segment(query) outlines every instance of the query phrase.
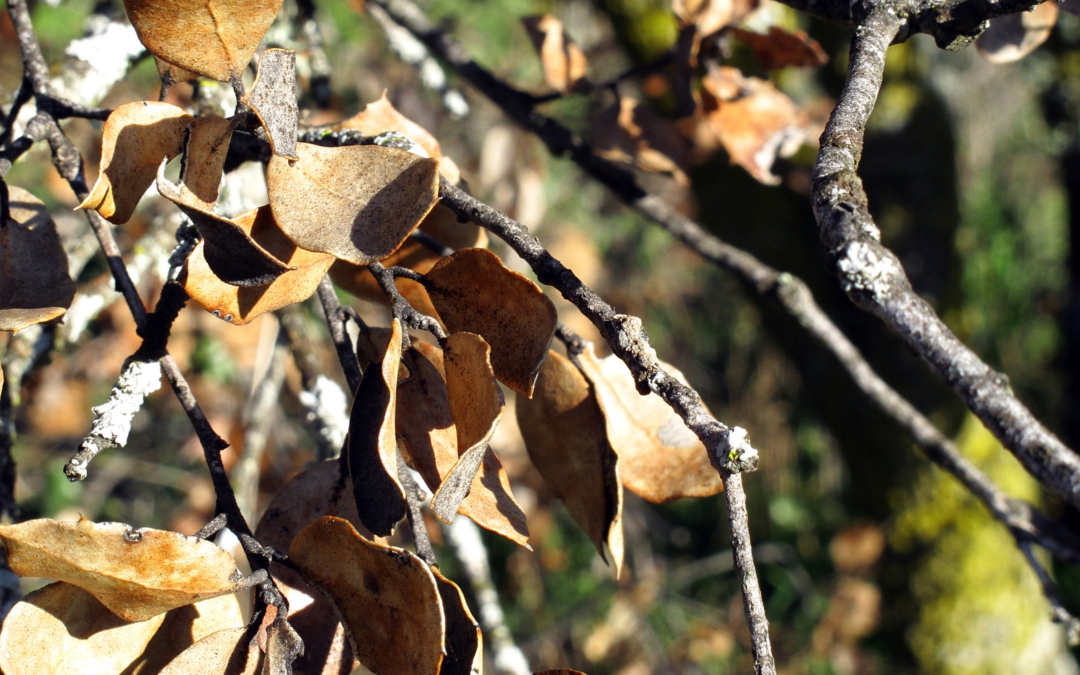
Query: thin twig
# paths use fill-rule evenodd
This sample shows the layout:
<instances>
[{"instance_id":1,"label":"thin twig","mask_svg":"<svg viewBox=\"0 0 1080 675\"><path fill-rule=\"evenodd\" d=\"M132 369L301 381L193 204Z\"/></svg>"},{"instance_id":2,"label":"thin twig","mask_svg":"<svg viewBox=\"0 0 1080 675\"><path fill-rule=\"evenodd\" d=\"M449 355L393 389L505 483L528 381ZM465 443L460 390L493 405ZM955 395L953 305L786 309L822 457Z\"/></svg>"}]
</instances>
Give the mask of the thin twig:
<instances>
[{"instance_id":1,"label":"thin twig","mask_svg":"<svg viewBox=\"0 0 1080 675\"><path fill-rule=\"evenodd\" d=\"M329 276L325 276L320 283L317 293L322 304L331 338L335 346L340 363L350 390L355 393L360 384L362 377L355 351L348 334L345 323L347 315L341 305Z\"/></svg>"},{"instance_id":2,"label":"thin twig","mask_svg":"<svg viewBox=\"0 0 1080 675\"><path fill-rule=\"evenodd\" d=\"M399 277L410 279L419 283L424 283L424 276L408 268L398 267L385 268L381 263L375 262L370 264L368 268L378 284L380 288L390 301L393 316L403 322L406 326L415 330L427 331L436 337L440 344L444 344L448 336L437 320L414 309L396 287L395 279Z\"/></svg>"}]
</instances>

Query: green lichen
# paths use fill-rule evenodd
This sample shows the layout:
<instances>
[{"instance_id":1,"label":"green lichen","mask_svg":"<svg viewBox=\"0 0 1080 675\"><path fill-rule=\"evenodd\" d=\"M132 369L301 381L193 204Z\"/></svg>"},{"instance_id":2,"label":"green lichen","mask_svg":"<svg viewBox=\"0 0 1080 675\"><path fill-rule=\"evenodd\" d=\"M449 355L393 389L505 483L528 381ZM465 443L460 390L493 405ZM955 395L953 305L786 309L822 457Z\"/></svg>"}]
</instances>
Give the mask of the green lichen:
<instances>
[{"instance_id":1,"label":"green lichen","mask_svg":"<svg viewBox=\"0 0 1080 675\"><path fill-rule=\"evenodd\" d=\"M1006 529L992 519L983 507L951 478L939 470L927 470L916 480L914 490L897 499L898 513L890 540L893 547L903 553L924 550L910 580L910 591L919 605L919 616L907 638L923 672L933 675L1010 675L1017 673L1058 673L1070 662L1061 629L1050 622L1050 609L1034 576ZM961 451L1011 495L1035 502L1039 501L1039 486L974 417L969 416L956 442Z\"/></svg>"}]
</instances>

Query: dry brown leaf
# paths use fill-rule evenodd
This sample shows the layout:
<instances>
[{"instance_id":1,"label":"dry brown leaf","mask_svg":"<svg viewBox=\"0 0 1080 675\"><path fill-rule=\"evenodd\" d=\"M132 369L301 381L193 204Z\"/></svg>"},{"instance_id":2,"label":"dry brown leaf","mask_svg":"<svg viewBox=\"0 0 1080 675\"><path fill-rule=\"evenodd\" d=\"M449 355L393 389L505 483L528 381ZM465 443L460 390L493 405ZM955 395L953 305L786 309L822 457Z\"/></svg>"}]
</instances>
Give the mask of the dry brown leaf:
<instances>
[{"instance_id":1,"label":"dry brown leaf","mask_svg":"<svg viewBox=\"0 0 1080 675\"><path fill-rule=\"evenodd\" d=\"M203 257L215 276L225 283L236 286L256 286L267 285L292 268L271 254L252 238L250 233L259 210L253 210L228 219L211 212L182 184L173 184L164 177L164 162L159 168L157 183L159 193L177 205L191 220L203 238Z\"/></svg>"},{"instance_id":2,"label":"dry brown leaf","mask_svg":"<svg viewBox=\"0 0 1080 675\"><path fill-rule=\"evenodd\" d=\"M124 670L123 675L155 675L182 652L200 640L218 631L244 627L244 621L240 606L235 594L228 594L172 610L164 615L164 621L140 656Z\"/></svg>"},{"instance_id":3,"label":"dry brown leaf","mask_svg":"<svg viewBox=\"0 0 1080 675\"><path fill-rule=\"evenodd\" d=\"M153 55L167 62L215 80L228 81L239 78L250 61L259 43L280 11L284 0L172 0L166 3L155 0L125 0L124 4L129 18L141 41Z\"/></svg>"},{"instance_id":4,"label":"dry brown leaf","mask_svg":"<svg viewBox=\"0 0 1080 675\"><path fill-rule=\"evenodd\" d=\"M123 224L129 220L142 196L154 181L159 166L163 160L171 160L183 150L185 131L194 118L178 107L166 103L141 101L120 105L107 117L102 134L102 153L99 176L88 196L77 208L97 210L104 218L116 224Z\"/></svg>"},{"instance_id":5,"label":"dry brown leaf","mask_svg":"<svg viewBox=\"0 0 1080 675\"><path fill-rule=\"evenodd\" d=\"M69 582L87 590L118 616L129 621L142 621L181 606L240 590L241 575L232 556L211 542L171 532L145 528L136 530L122 523L94 523L84 518L75 523L46 519L33 520L15 525L0 525L0 538L3 542L11 569L19 576L41 577Z\"/></svg>"},{"instance_id":6,"label":"dry brown leaf","mask_svg":"<svg viewBox=\"0 0 1080 675\"><path fill-rule=\"evenodd\" d=\"M298 246L310 250L328 253L357 265L365 265L384 258L397 249L409 234L424 218L436 202L439 183L438 160L421 158L406 151L378 146L323 147L301 143L297 145L298 162L274 155L267 166L267 182L270 204L280 227Z\"/></svg>"},{"instance_id":7,"label":"dry brown leaf","mask_svg":"<svg viewBox=\"0 0 1080 675\"><path fill-rule=\"evenodd\" d=\"M440 595L445 617L445 643L446 651L440 671L440 675L482 675L483 667L483 642L480 628L468 607L461 589L443 575L436 566L431 568Z\"/></svg>"},{"instance_id":8,"label":"dry brown leaf","mask_svg":"<svg viewBox=\"0 0 1080 675\"><path fill-rule=\"evenodd\" d=\"M567 35L561 22L552 15L525 17L522 21L536 50L540 57L545 80L550 87L563 94L567 94L587 88L587 60L583 52Z\"/></svg>"},{"instance_id":9,"label":"dry brown leaf","mask_svg":"<svg viewBox=\"0 0 1080 675\"><path fill-rule=\"evenodd\" d=\"M716 469L711 465L706 448L668 404L658 394L639 395L631 371L616 355L598 360L590 344L579 359L584 374L593 386L593 391L605 418L608 439L618 455L619 475L623 486L650 502L661 503L684 497L708 497L723 491L723 483ZM688 384L682 373L668 364L661 363L665 370L683 384Z\"/></svg>"},{"instance_id":10,"label":"dry brown leaf","mask_svg":"<svg viewBox=\"0 0 1080 675\"><path fill-rule=\"evenodd\" d=\"M404 116L391 104L384 89L381 99L368 104L363 110L352 117L343 121L334 127L335 130L355 130L366 136L374 136L391 131L399 132L422 147L431 158L442 158L440 143L422 127Z\"/></svg>"},{"instance_id":11,"label":"dry brown leaf","mask_svg":"<svg viewBox=\"0 0 1080 675\"><path fill-rule=\"evenodd\" d=\"M264 658L257 645L250 639L246 627L222 630L203 638L181 653L163 669L159 675L254 675L260 672Z\"/></svg>"},{"instance_id":12,"label":"dry brown leaf","mask_svg":"<svg viewBox=\"0 0 1080 675\"><path fill-rule=\"evenodd\" d=\"M418 228L452 250L474 247L485 248L488 242L486 231L469 221L460 219L453 211L441 204L436 204ZM389 306L389 301L365 266L359 266L340 260L335 262L330 272L332 278L337 285L360 298ZM380 261L386 267L403 266L422 274L427 273L442 256L410 237L394 253ZM424 314L439 318L423 285L410 279L400 277L395 280L397 288L414 309Z\"/></svg>"},{"instance_id":13,"label":"dry brown leaf","mask_svg":"<svg viewBox=\"0 0 1080 675\"><path fill-rule=\"evenodd\" d=\"M429 567L409 551L366 541L346 520L328 516L311 524L298 534L290 548L289 557L307 581L330 597L345 626L357 658L370 670L381 675L437 675L443 658L445 623L443 610L435 580Z\"/></svg>"},{"instance_id":14,"label":"dry brown leaf","mask_svg":"<svg viewBox=\"0 0 1080 675\"><path fill-rule=\"evenodd\" d=\"M1011 14L989 20L989 26L976 41L976 48L980 54L993 63L1004 63L1018 60L1029 54L1047 40L1056 22L1059 11L1058 2L1046 1L1027 12Z\"/></svg>"},{"instance_id":15,"label":"dry brown leaf","mask_svg":"<svg viewBox=\"0 0 1080 675\"><path fill-rule=\"evenodd\" d=\"M0 670L7 675L116 675L130 665L150 642L165 617L158 615L145 621L132 623L118 617L87 592L73 585L61 582L51 584L31 593L15 605L5 619L0 634Z\"/></svg>"},{"instance_id":16,"label":"dry brown leaf","mask_svg":"<svg viewBox=\"0 0 1080 675\"><path fill-rule=\"evenodd\" d=\"M491 348L481 336L471 333L453 333L446 341L443 352L445 376L450 409L456 427L458 459L448 473L444 474L432 502L432 511L444 522L451 523L460 505L469 492L488 449L487 445L495 431L504 411L504 401L490 362Z\"/></svg>"},{"instance_id":17,"label":"dry brown leaf","mask_svg":"<svg viewBox=\"0 0 1080 675\"><path fill-rule=\"evenodd\" d=\"M356 528L367 534L356 513L351 480L343 471L343 461L329 460L315 465L294 477L278 492L260 520L254 536L261 543L284 553L288 551L296 534L309 524L328 514L346 519ZM293 662L293 675L336 675L352 672L354 657L337 616L326 598L303 581L296 572L274 563L270 571L290 604L288 620L304 642L305 654Z\"/></svg>"},{"instance_id":18,"label":"dry brown leaf","mask_svg":"<svg viewBox=\"0 0 1080 675\"><path fill-rule=\"evenodd\" d=\"M400 321L394 319L392 336L380 362L370 363L354 396L345 450L358 514L362 523L375 535L386 536L392 534L395 524L406 515L406 504L404 491L397 477L397 443L395 431L396 394L402 347L402 329Z\"/></svg>"},{"instance_id":19,"label":"dry brown leaf","mask_svg":"<svg viewBox=\"0 0 1080 675\"><path fill-rule=\"evenodd\" d=\"M536 672L534 675L586 675L581 671L574 670L572 669L565 668L561 669L554 669Z\"/></svg>"},{"instance_id":20,"label":"dry brown leaf","mask_svg":"<svg viewBox=\"0 0 1080 675\"><path fill-rule=\"evenodd\" d=\"M601 113L593 128L594 146L598 154L606 159L634 164L645 171L671 174L680 184L690 184L686 171L690 163L687 144L671 121L633 99L624 97Z\"/></svg>"},{"instance_id":21,"label":"dry brown leaf","mask_svg":"<svg viewBox=\"0 0 1080 675\"><path fill-rule=\"evenodd\" d=\"M194 203L204 210L210 211L217 200L225 162L231 139L236 123L217 116L197 117L188 128L181 179L181 189L189 191L196 201Z\"/></svg>"},{"instance_id":22,"label":"dry brown leaf","mask_svg":"<svg viewBox=\"0 0 1080 675\"><path fill-rule=\"evenodd\" d=\"M74 298L75 287L68 274L68 260L56 230L55 224L43 203L26 190L16 186L8 186L10 219L0 227L0 331L17 331L31 325L51 320L64 314Z\"/></svg>"},{"instance_id":23,"label":"dry brown leaf","mask_svg":"<svg viewBox=\"0 0 1080 675\"><path fill-rule=\"evenodd\" d=\"M687 26L694 25L701 36L708 35L726 26L734 24L740 21L759 6L761 0L672 0L672 8L679 20L681 26Z\"/></svg>"},{"instance_id":24,"label":"dry brown leaf","mask_svg":"<svg viewBox=\"0 0 1080 675\"><path fill-rule=\"evenodd\" d=\"M820 45L803 31L790 32L772 25L766 35L737 28L732 29L731 34L749 46L754 52L757 59L766 70L772 70L790 66L800 67L805 66L817 67L828 63L828 57Z\"/></svg>"},{"instance_id":25,"label":"dry brown leaf","mask_svg":"<svg viewBox=\"0 0 1080 675\"><path fill-rule=\"evenodd\" d=\"M298 159L296 152L296 143L298 116L295 51L276 48L266 49L260 56L258 72L252 88L242 99L256 114L265 130L274 154L291 159Z\"/></svg>"},{"instance_id":26,"label":"dry brown leaf","mask_svg":"<svg viewBox=\"0 0 1080 675\"><path fill-rule=\"evenodd\" d=\"M296 302L302 302L312 295L335 260L331 255L306 251L295 246L278 228L267 205L258 209L253 218L239 217L233 221L250 236L254 242L276 259L291 268L264 286L238 286L222 282L210 268L205 257L205 242L200 242L185 262L178 279L190 296L215 316L236 325L246 324L262 314Z\"/></svg>"},{"instance_id":27,"label":"dry brown leaf","mask_svg":"<svg viewBox=\"0 0 1080 675\"><path fill-rule=\"evenodd\" d=\"M777 156L787 156L795 152L806 139L805 117L790 99L765 80L743 77L738 69L724 66L712 69L702 81L702 108L705 121L734 163L743 167L755 178L764 184L778 184L781 179L771 173L771 168Z\"/></svg>"},{"instance_id":28,"label":"dry brown leaf","mask_svg":"<svg viewBox=\"0 0 1080 675\"><path fill-rule=\"evenodd\" d=\"M496 255L484 249L469 248L460 250L436 263L426 275L426 288L439 315L451 332L470 332L482 336L492 348L491 361L496 377L510 388L526 396L531 396L536 377L552 340L557 320L555 307L538 286L526 277L505 267Z\"/></svg>"},{"instance_id":29,"label":"dry brown leaf","mask_svg":"<svg viewBox=\"0 0 1080 675\"><path fill-rule=\"evenodd\" d=\"M457 436L444 375L443 351L422 341L414 341L405 359L412 377L398 385L397 430L411 462L431 489L438 489L444 476L449 473L458 461ZM527 548L528 530L524 513L513 497L506 473L494 452L488 447L468 495L458 508L458 513L470 518L479 525Z\"/></svg>"},{"instance_id":30,"label":"dry brown leaf","mask_svg":"<svg viewBox=\"0 0 1080 675\"><path fill-rule=\"evenodd\" d=\"M574 364L557 352L551 351L541 368L532 401L519 396L516 405L517 420L530 458L554 496L563 501L568 511L589 537L605 561L604 544L607 544L618 577L623 560L622 505L622 486L619 480L618 456L608 440L604 417L586 379Z\"/></svg>"}]
</instances>

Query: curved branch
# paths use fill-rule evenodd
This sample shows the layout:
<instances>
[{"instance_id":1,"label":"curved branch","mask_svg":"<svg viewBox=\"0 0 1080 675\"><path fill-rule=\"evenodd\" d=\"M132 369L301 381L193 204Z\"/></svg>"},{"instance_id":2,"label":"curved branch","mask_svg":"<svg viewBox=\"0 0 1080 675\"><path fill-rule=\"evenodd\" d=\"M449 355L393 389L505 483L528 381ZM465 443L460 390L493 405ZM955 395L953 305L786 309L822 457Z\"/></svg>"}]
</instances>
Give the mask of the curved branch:
<instances>
[{"instance_id":1,"label":"curved branch","mask_svg":"<svg viewBox=\"0 0 1080 675\"><path fill-rule=\"evenodd\" d=\"M865 125L880 89L886 50L902 26L902 19L882 8L871 12L853 39L848 80L824 133L813 177L813 205L822 241L845 291L856 304L879 317L936 371L1033 476L1066 501L1080 508L1080 457L1043 426L1016 397L1005 376L994 371L956 337L923 299L914 291L898 258L880 243L880 232L869 212L867 198L856 169L861 155Z\"/></svg>"}]
</instances>

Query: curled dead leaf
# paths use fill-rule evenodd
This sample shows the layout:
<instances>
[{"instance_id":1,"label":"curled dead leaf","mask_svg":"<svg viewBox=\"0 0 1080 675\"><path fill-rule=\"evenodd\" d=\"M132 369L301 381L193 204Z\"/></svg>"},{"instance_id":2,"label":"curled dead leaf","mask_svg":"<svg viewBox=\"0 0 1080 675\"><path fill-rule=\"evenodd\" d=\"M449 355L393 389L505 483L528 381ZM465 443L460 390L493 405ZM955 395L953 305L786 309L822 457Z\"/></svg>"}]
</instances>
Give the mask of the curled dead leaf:
<instances>
[{"instance_id":1,"label":"curled dead leaf","mask_svg":"<svg viewBox=\"0 0 1080 675\"><path fill-rule=\"evenodd\" d=\"M257 76L251 90L243 98L243 102L255 112L265 130L274 154L291 159L298 159L296 152L296 143L298 116L295 51L276 48L270 48L260 54Z\"/></svg>"},{"instance_id":2,"label":"curled dead leaf","mask_svg":"<svg viewBox=\"0 0 1080 675\"><path fill-rule=\"evenodd\" d=\"M215 80L228 81L239 78L250 61L258 45L281 9L284 0L175 0L165 3L154 0L123 0L128 16L140 39L150 52L164 61Z\"/></svg>"},{"instance_id":3,"label":"curled dead leaf","mask_svg":"<svg viewBox=\"0 0 1080 675\"><path fill-rule=\"evenodd\" d=\"M438 589L430 568L409 551L367 541L344 519L327 516L311 524L297 535L288 554L306 580L330 598L346 629L356 656L368 669L381 675L437 675L443 660L445 619Z\"/></svg>"},{"instance_id":4,"label":"curled dead leaf","mask_svg":"<svg viewBox=\"0 0 1080 675\"><path fill-rule=\"evenodd\" d=\"M540 58L545 80L548 86L563 94L567 94L587 87L587 59L579 47L567 35L561 22L552 15L524 17L522 21Z\"/></svg>"},{"instance_id":5,"label":"curled dead leaf","mask_svg":"<svg viewBox=\"0 0 1080 675\"><path fill-rule=\"evenodd\" d=\"M354 397L345 449L358 514L361 521L370 531L379 536L389 536L393 531L394 525L406 515L406 504L404 491L397 477L397 442L395 432L396 395L402 347L402 329L400 321L394 319L392 336L380 361L371 363L366 370Z\"/></svg>"},{"instance_id":6,"label":"curled dead leaf","mask_svg":"<svg viewBox=\"0 0 1080 675\"><path fill-rule=\"evenodd\" d=\"M334 261L331 255L306 251L297 247L278 229L268 205L232 220L253 242L274 258L290 268L268 284L256 286L239 286L221 281L209 266L205 257L206 241L200 242L185 262L178 279L188 294L215 316L235 325L247 324L261 314L295 303L304 301L313 294Z\"/></svg>"},{"instance_id":7,"label":"curled dead leaf","mask_svg":"<svg viewBox=\"0 0 1080 675\"><path fill-rule=\"evenodd\" d=\"M0 525L0 533L11 569L19 576L43 577L71 583L88 591L115 614L128 621L143 621L178 607L240 590L241 575L232 556L211 542L171 532L145 528L136 530L122 523L94 523L84 518L75 523L45 519L34 520L14 525Z\"/></svg>"},{"instance_id":8,"label":"curled dead leaf","mask_svg":"<svg viewBox=\"0 0 1080 675\"><path fill-rule=\"evenodd\" d=\"M185 70L167 62L155 56L154 58L156 67L163 83L167 82L171 84L186 82L196 79L199 75L190 71Z\"/></svg>"},{"instance_id":9,"label":"curled dead leaf","mask_svg":"<svg viewBox=\"0 0 1080 675\"><path fill-rule=\"evenodd\" d=\"M160 675L191 675L195 673L202 675L254 675L261 672L264 659L258 647L250 637L247 629L242 627L222 630L203 638L182 652L167 665Z\"/></svg>"},{"instance_id":10,"label":"curled dead leaf","mask_svg":"<svg viewBox=\"0 0 1080 675\"><path fill-rule=\"evenodd\" d=\"M365 265L383 258L395 251L435 205L439 185L438 160L418 157L402 150L377 146L323 147L302 143L297 145L298 162L274 155L267 166L267 184L271 208L280 227L297 245L308 250L328 253L357 265Z\"/></svg>"},{"instance_id":11,"label":"curled dead leaf","mask_svg":"<svg viewBox=\"0 0 1080 675\"><path fill-rule=\"evenodd\" d=\"M72 584L57 582L32 592L15 605L5 619L0 634L0 670L7 675L114 675L123 671L136 660L151 641L166 616L160 614L138 622L129 622L117 616L86 591Z\"/></svg>"},{"instance_id":12,"label":"curled dead leaf","mask_svg":"<svg viewBox=\"0 0 1080 675\"><path fill-rule=\"evenodd\" d=\"M619 456L619 475L623 486L650 502L661 503L684 497L708 497L723 490L723 482L710 461L706 448L668 404L658 394L639 395L632 375L624 363L614 355L601 359L596 358L591 343L579 358L583 373L592 385L594 394L604 415L608 439ZM686 380L682 373L668 364L661 364L668 373L684 384Z\"/></svg>"},{"instance_id":13,"label":"curled dead leaf","mask_svg":"<svg viewBox=\"0 0 1080 675\"><path fill-rule=\"evenodd\" d=\"M772 70L790 66L802 67L804 66L815 67L828 63L828 57L820 45L803 31L787 31L776 26L771 26L765 35L737 28L732 29L731 34L751 48L764 69Z\"/></svg>"},{"instance_id":14,"label":"curled dead leaf","mask_svg":"<svg viewBox=\"0 0 1080 675\"><path fill-rule=\"evenodd\" d=\"M989 26L976 41L977 51L988 60L994 63L1005 63L1018 60L1031 53L1047 40L1057 20L1059 9L1057 2L1048 1L1036 6L1030 11L1007 15L989 20Z\"/></svg>"},{"instance_id":15,"label":"curled dead leaf","mask_svg":"<svg viewBox=\"0 0 1080 675\"><path fill-rule=\"evenodd\" d=\"M292 268L274 256L253 239L251 232L259 210L253 210L228 219L208 211L192 193L181 184L172 184L164 175L164 162L159 168L157 183L159 193L177 205L191 220L203 238L203 256L212 273L224 283L236 286L265 286Z\"/></svg>"},{"instance_id":16,"label":"curled dead leaf","mask_svg":"<svg viewBox=\"0 0 1080 675\"><path fill-rule=\"evenodd\" d=\"M491 361L496 377L510 388L526 396L531 396L535 380L552 340L557 320L555 307L538 286L526 277L505 267L496 255L484 249L468 247L442 259L426 274L426 289L439 315L451 332L470 332L482 336L492 348Z\"/></svg>"},{"instance_id":17,"label":"curled dead leaf","mask_svg":"<svg viewBox=\"0 0 1080 675\"><path fill-rule=\"evenodd\" d=\"M180 189L186 190L185 199L192 205L209 212L217 199L227 153L236 123L217 116L208 116L195 119L188 128L185 147Z\"/></svg>"},{"instance_id":18,"label":"curled dead leaf","mask_svg":"<svg viewBox=\"0 0 1080 675\"><path fill-rule=\"evenodd\" d=\"M480 675L483 670L483 642L480 627L470 611L460 588L441 573L437 567L431 568L440 596L445 616L445 642L446 652L440 670L440 675Z\"/></svg>"},{"instance_id":19,"label":"curled dead leaf","mask_svg":"<svg viewBox=\"0 0 1080 675\"><path fill-rule=\"evenodd\" d=\"M701 91L703 119L730 157L732 162L743 167L755 178L764 184L778 184L781 179L771 173L771 168L777 157L789 156L801 147L806 137L806 118L788 97L765 80L744 77L735 67L717 67L712 69L702 81Z\"/></svg>"},{"instance_id":20,"label":"curled dead leaf","mask_svg":"<svg viewBox=\"0 0 1080 675\"><path fill-rule=\"evenodd\" d=\"M288 551L296 534L309 524L326 515L336 516L347 520L365 536L370 535L357 516L350 477L345 475L343 461L329 460L315 465L292 478L276 495L261 518L255 531L255 537L261 543L284 553ZM304 642L304 654L293 662L293 675L335 675L352 672L354 660L352 651L337 617L327 599L320 593L306 584L295 571L274 563L269 570L289 603L289 622Z\"/></svg>"},{"instance_id":21,"label":"curled dead leaf","mask_svg":"<svg viewBox=\"0 0 1080 675\"><path fill-rule=\"evenodd\" d=\"M557 352L548 353L536 383L536 390L531 400L519 397L516 403L516 415L530 458L554 496L563 501L571 515L589 537L605 561L604 544L608 547L618 577L623 562L622 503L622 486L619 480L618 456L608 439L604 416L586 379L574 364Z\"/></svg>"},{"instance_id":22,"label":"curled dead leaf","mask_svg":"<svg viewBox=\"0 0 1080 675\"><path fill-rule=\"evenodd\" d=\"M401 114L390 102L384 89L381 99L367 104L362 111L333 127L338 130L355 130L366 136L374 136L391 131L399 132L422 147L431 158L442 158L441 147L437 140L422 127Z\"/></svg>"},{"instance_id":23,"label":"curled dead leaf","mask_svg":"<svg viewBox=\"0 0 1080 675\"><path fill-rule=\"evenodd\" d=\"M632 163L645 171L670 174L681 184L690 184L686 171L689 165L689 154L687 144L670 120L660 115L633 99L622 97L618 102L601 113L593 127L594 147L600 156L613 161Z\"/></svg>"},{"instance_id":24,"label":"curled dead leaf","mask_svg":"<svg viewBox=\"0 0 1080 675\"><path fill-rule=\"evenodd\" d=\"M496 380L490 362L491 349L481 336L470 333L454 333L447 339L443 353L446 384L450 410L456 427L458 459L448 473L444 474L432 501L432 511L444 522L451 522L474 482L488 448L488 444L504 412L503 396Z\"/></svg>"},{"instance_id":25,"label":"curled dead leaf","mask_svg":"<svg viewBox=\"0 0 1080 675\"><path fill-rule=\"evenodd\" d=\"M8 186L10 219L0 226L0 331L17 331L31 325L51 320L64 314L74 298L75 287L68 274L68 260L56 230L55 224L43 203L26 190L16 186Z\"/></svg>"},{"instance_id":26,"label":"curled dead leaf","mask_svg":"<svg viewBox=\"0 0 1080 675\"><path fill-rule=\"evenodd\" d=\"M119 105L109 116L105 123L102 138L102 153L99 176L88 196L77 208L97 210L101 216L116 224L123 224L129 220L142 196L154 181L159 164L178 156L183 148L185 131L194 118L178 107L166 103L141 101Z\"/></svg>"},{"instance_id":27,"label":"curled dead leaf","mask_svg":"<svg viewBox=\"0 0 1080 675\"><path fill-rule=\"evenodd\" d=\"M411 377L398 385L397 432L405 448L406 454L429 487L436 490L458 461L457 432L450 406L449 395L444 377L443 351L416 339L405 356ZM480 526L507 538L527 548L528 530L524 513L513 497L508 477L494 451L488 448L470 490L458 509L458 513L470 518Z\"/></svg>"}]
</instances>

